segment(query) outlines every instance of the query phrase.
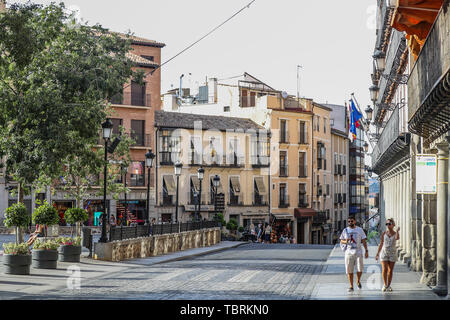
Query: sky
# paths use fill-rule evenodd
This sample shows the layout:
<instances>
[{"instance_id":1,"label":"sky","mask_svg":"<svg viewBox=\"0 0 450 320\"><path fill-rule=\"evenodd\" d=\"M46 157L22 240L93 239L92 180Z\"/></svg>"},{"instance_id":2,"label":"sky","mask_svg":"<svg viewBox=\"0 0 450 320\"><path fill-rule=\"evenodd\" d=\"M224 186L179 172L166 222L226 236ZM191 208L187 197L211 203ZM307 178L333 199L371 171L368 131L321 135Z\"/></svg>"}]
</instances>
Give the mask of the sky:
<instances>
[{"instance_id":1,"label":"sky","mask_svg":"<svg viewBox=\"0 0 450 320\"><path fill-rule=\"evenodd\" d=\"M256 0L252 5L204 40L162 68L162 93L178 86L180 74L192 74L189 80L202 83L207 76L221 79L241 75L246 71L276 89L297 95L297 65L301 65L300 74L300 96L310 98L320 103L343 104L354 92L362 110L370 103L369 88L371 84L372 62L375 40L375 22L376 0ZM162 1L134 0L121 1L115 0L68 0L64 3L69 8L77 11L79 17L91 24L99 23L104 27L114 31L125 32L129 30L138 36L162 42L167 45L162 50L162 62L166 61L247 5L252 0L166 0ZM34 3L48 4L52 1L33 0ZM17 0L12 2L26 3L26 1Z\"/></svg>"}]
</instances>

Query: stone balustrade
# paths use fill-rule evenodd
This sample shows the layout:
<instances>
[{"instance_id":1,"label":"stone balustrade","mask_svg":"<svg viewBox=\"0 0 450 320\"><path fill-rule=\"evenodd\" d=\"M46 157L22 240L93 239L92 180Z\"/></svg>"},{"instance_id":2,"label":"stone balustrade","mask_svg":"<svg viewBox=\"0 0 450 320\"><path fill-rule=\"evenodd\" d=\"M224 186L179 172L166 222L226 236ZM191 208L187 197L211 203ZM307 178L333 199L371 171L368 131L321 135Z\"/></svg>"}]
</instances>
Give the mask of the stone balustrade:
<instances>
[{"instance_id":1,"label":"stone balustrade","mask_svg":"<svg viewBox=\"0 0 450 320\"><path fill-rule=\"evenodd\" d=\"M157 235L119 241L115 241L107 243L94 243L94 259L117 262L130 259L143 258L162 255L174 252L195 248L212 246L220 242L221 238L220 228L210 228L173 234Z\"/></svg>"}]
</instances>

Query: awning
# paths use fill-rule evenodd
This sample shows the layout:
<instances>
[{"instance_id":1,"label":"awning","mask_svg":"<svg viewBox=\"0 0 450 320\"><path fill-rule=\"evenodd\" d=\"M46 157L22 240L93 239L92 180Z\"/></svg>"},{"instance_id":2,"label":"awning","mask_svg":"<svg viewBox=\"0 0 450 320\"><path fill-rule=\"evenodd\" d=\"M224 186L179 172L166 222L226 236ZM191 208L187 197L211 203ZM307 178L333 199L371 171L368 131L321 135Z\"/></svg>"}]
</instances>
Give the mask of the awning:
<instances>
[{"instance_id":1,"label":"awning","mask_svg":"<svg viewBox=\"0 0 450 320\"><path fill-rule=\"evenodd\" d=\"M174 177L172 176L164 176L163 179L166 189L167 193L172 196L176 195L176 190Z\"/></svg>"},{"instance_id":2,"label":"awning","mask_svg":"<svg viewBox=\"0 0 450 320\"><path fill-rule=\"evenodd\" d=\"M256 187L258 191L259 195L264 196L267 194L267 191L265 187L264 182L262 177L256 177L255 179Z\"/></svg>"},{"instance_id":3,"label":"awning","mask_svg":"<svg viewBox=\"0 0 450 320\"><path fill-rule=\"evenodd\" d=\"M272 213L272 217L273 216L278 220L292 220L293 216L291 214L283 213Z\"/></svg>"},{"instance_id":4,"label":"awning","mask_svg":"<svg viewBox=\"0 0 450 320\"><path fill-rule=\"evenodd\" d=\"M198 176L191 176L192 185L195 192L199 192L200 188L200 179L199 181Z\"/></svg>"},{"instance_id":5,"label":"awning","mask_svg":"<svg viewBox=\"0 0 450 320\"><path fill-rule=\"evenodd\" d=\"M431 28L442 5L444 0L399 0L393 16L392 23L392 27L399 31L403 32L403 31L410 35L415 35L420 40L425 40Z\"/></svg>"},{"instance_id":6,"label":"awning","mask_svg":"<svg viewBox=\"0 0 450 320\"><path fill-rule=\"evenodd\" d=\"M239 177L230 177L231 187L232 190L235 196L239 196L240 194L240 184Z\"/></svg>"},{"instance_id":7,"label":"awning","mask_svg":"<svg viewBox=\"0 0 450 320\"><path fill-rule=\"evenodd\" d=\"M295 208L295 212L294 214L295 218L310 217L314 217L317 213L317 211L313 209L309 208Z\"/></svg>"}]
</instances>

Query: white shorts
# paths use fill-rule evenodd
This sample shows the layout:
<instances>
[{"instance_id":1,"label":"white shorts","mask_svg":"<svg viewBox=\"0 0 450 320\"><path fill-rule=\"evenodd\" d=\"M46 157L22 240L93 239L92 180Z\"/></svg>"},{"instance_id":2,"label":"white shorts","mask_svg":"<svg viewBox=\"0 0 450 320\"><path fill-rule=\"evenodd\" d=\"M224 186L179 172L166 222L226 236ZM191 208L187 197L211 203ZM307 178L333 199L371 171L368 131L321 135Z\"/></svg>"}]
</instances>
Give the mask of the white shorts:
<instances>
[{"instance_id":1,"label":"white shorts","mask_svg":"<svg viewBox=\"0 0 450 320\"><path fill-rule=\"evenodd\" d=\"M354 273L355 264L358 272L363 272L364 268L363 259L363 255L356 255L346 254L345 257L345 264L346 272L347 274L352 273Z\"/></svg>"}]
</instances>

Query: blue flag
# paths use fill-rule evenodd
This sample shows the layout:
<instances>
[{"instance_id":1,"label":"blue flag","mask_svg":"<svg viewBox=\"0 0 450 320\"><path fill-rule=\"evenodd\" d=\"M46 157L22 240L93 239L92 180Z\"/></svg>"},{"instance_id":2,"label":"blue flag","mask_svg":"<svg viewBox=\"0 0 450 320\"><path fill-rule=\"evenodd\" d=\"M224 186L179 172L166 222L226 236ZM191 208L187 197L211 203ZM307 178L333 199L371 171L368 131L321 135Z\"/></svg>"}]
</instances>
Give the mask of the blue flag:
<instances>
[{"instance_id":1,"label":"blue flag","mask_svg":"<svg viewBox=\"0 0 450 320\"><path fill-rule=\"evenodd\" d=\"M353 136L353 140L357 139L356 138L356 130L359 126L359 122L358 121L362 118L362 114L358 111L354 103L353 99L349 102L351 102L350 109L351 107L351 113L350 117L351 121L350 132L351 132Z\"/></svg>"}]
</instances>

